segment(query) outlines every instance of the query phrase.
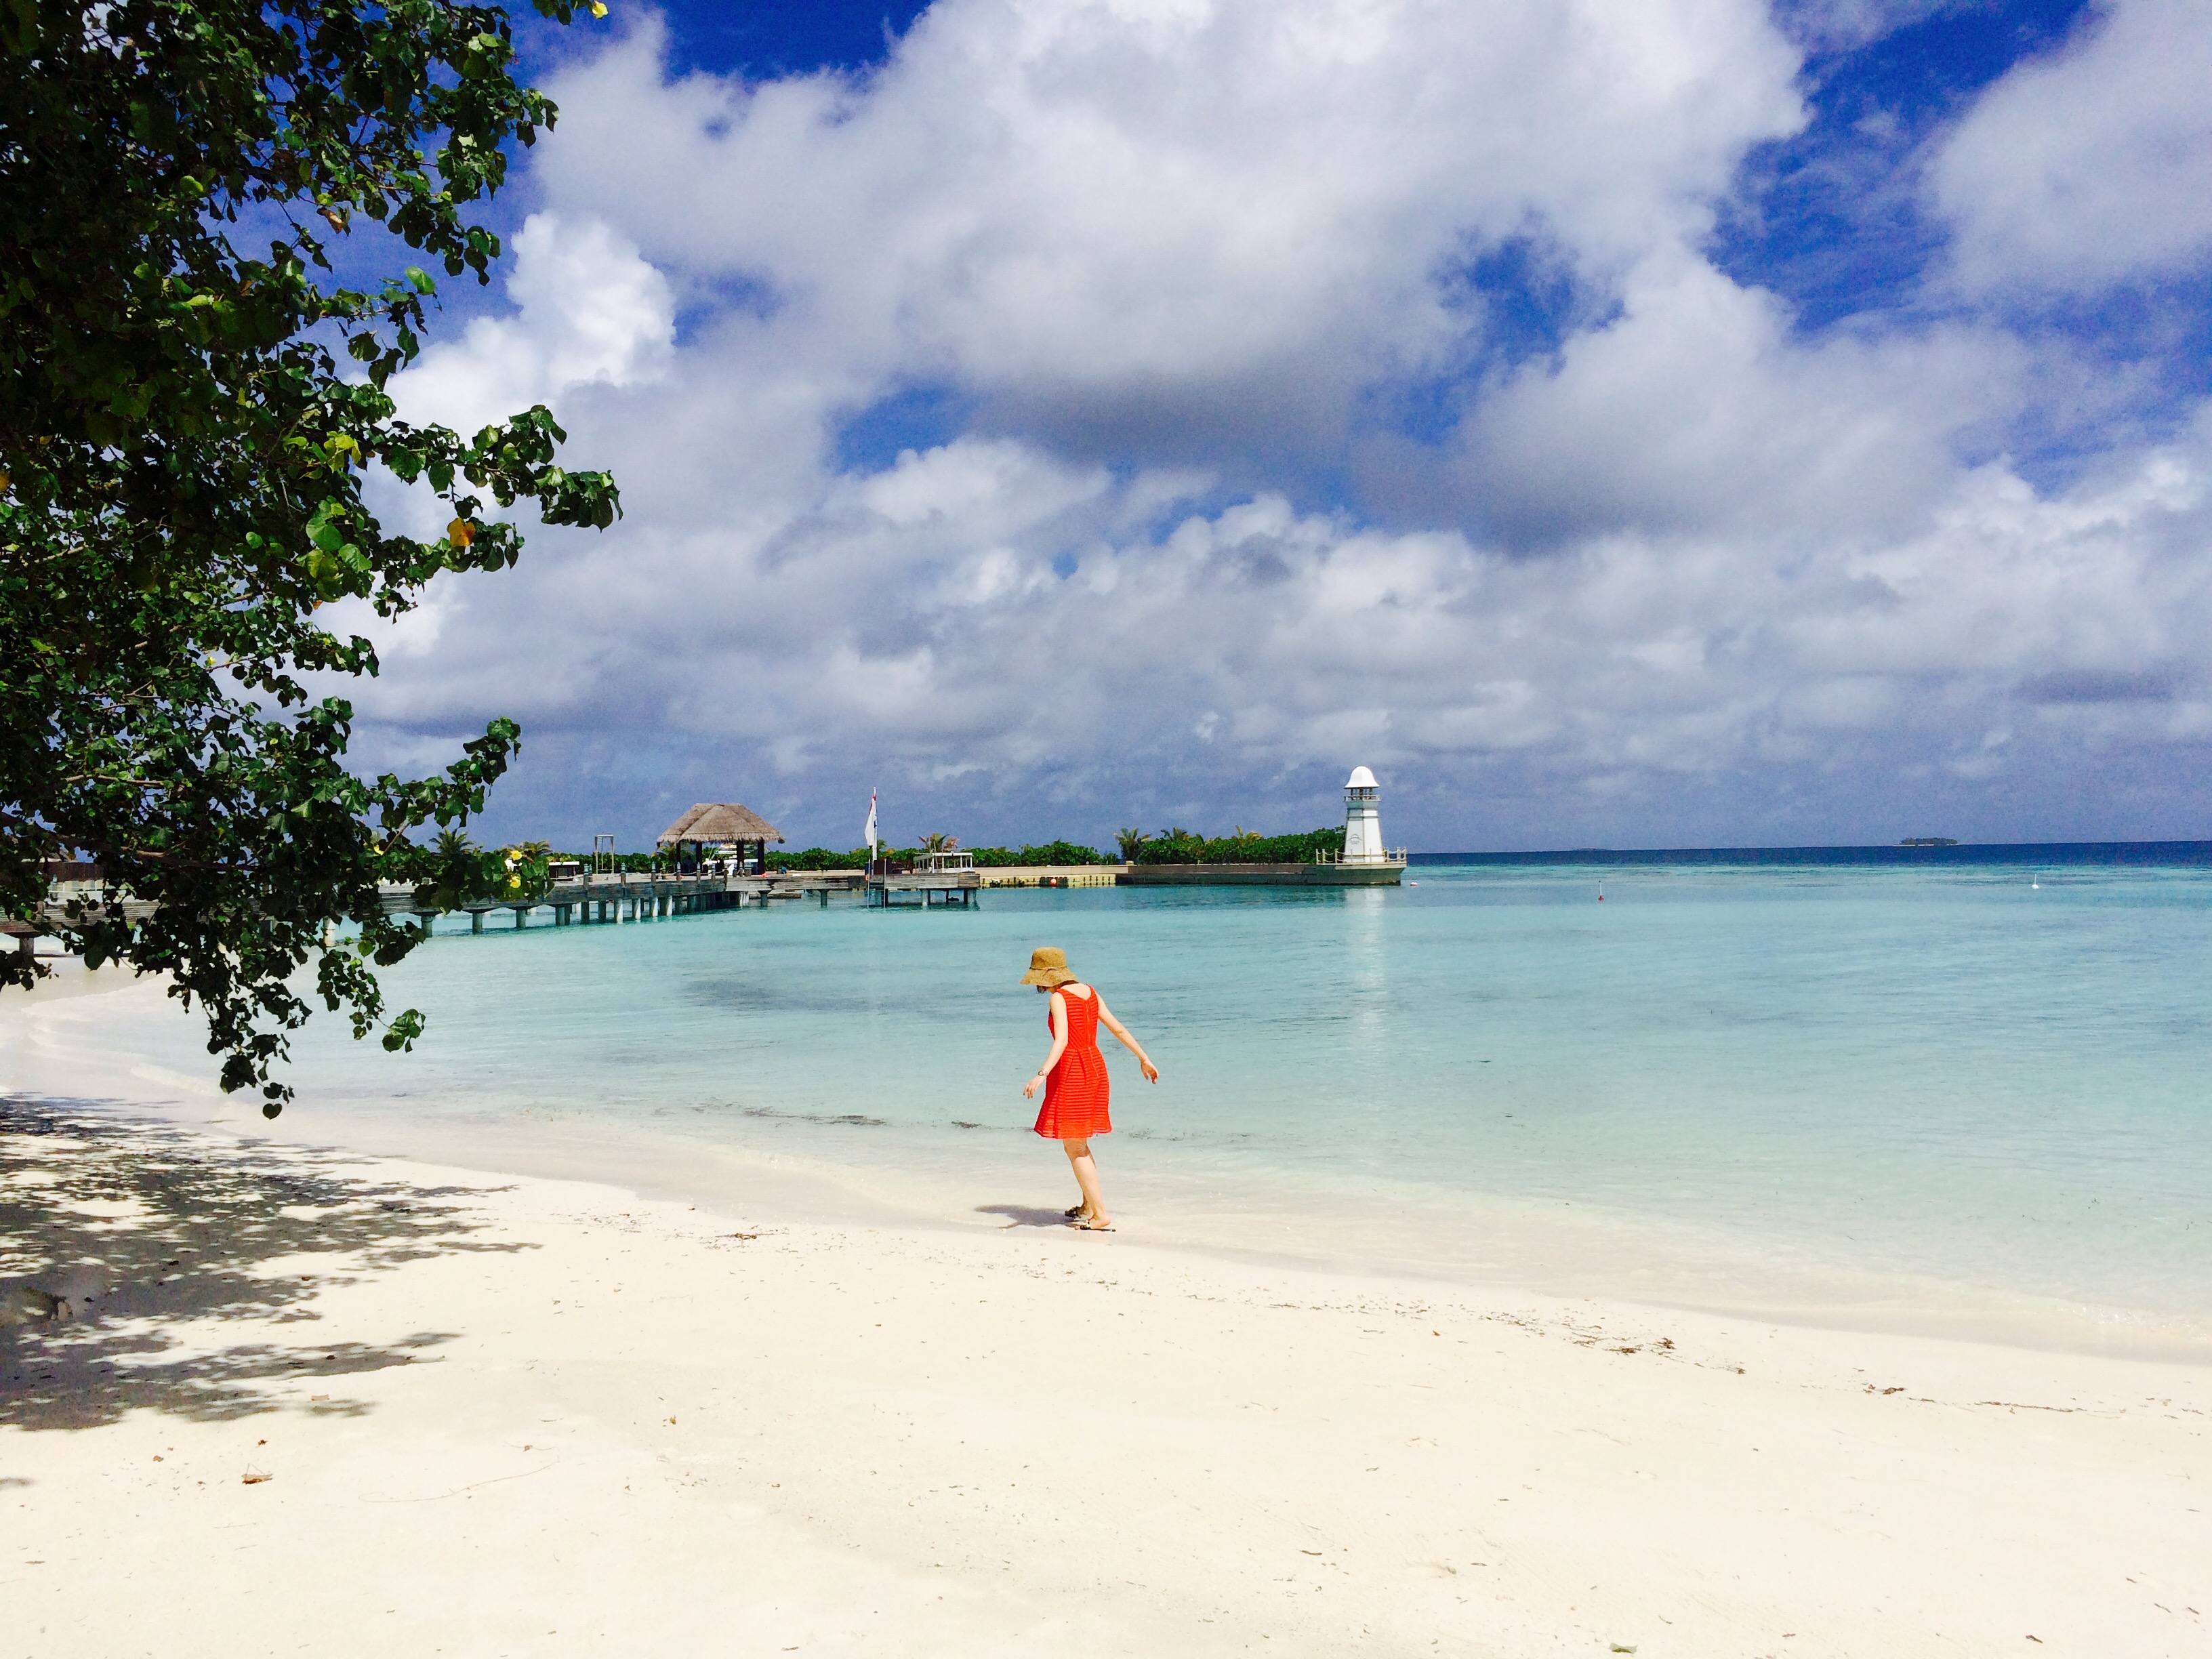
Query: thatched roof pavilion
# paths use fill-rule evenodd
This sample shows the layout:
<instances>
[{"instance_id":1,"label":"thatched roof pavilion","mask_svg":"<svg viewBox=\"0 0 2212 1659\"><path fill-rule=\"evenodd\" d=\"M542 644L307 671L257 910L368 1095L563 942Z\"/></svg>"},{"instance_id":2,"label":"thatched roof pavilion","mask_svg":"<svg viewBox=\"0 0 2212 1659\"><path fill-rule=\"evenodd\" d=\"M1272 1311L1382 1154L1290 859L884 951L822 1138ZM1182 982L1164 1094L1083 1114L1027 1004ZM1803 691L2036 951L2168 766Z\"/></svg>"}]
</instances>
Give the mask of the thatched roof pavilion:
<instances>
[{"instance_id":1,"label":"thatched roof pavilion","mask_svg":"<svg viewBox=\"0 0 2212 1659\"><path fill-rule=\"evenodd\" d=\"M739 872L764 870L767 843L784 840L780 831L744 805L732 803L694 804L657 838L659 846L678 848L679 868L685 865L681 849L687 847L696 849L690 857L695 863L708 848L732 848Z\"/></svg>"},{"instance_id":2,"label":"thatched roof pavilion","mask_svg":"<svg viewBox=\"0 0 2212 1659\"><path fill-rule=\"evenodd\" d=\"M785 841L780 831L743 805L730 803L694 804L657 838L659 845L733 845Z\"/></svg>"}]
</instances>

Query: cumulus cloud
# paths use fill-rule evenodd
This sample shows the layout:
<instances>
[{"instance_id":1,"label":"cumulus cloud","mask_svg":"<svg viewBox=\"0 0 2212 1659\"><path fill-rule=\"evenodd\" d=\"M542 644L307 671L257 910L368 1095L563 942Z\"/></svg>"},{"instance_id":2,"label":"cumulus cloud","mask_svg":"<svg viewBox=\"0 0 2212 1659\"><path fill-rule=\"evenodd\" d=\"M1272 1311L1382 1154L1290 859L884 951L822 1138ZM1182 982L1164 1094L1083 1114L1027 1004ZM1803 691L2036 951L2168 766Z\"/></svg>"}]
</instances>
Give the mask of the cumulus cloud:
<instances>
[{"instance_id":1,"label":"cumulus cloud","mask_svg":"<svg viewBox=\"0 0 2212 1659\"><path fill-rule=\"evenodd\" d=\"M669 284L630 245L599 221L531 215L514 240L505 291L514 307L508 314L472 319L458 340L433 343L388 386L401 417L420 424L443 423L467 435L540 404L575 410L580 388L622 389L650 385L665 374L672 355L675 310ZM367 605L348 601L330 613L331 627L369 637L386 663L424 662L422 675L401 683L428 685L445 660L437 654L460 597L452 583L433 587L418 609L394 620L380 619ZM408 489L380 470L370 482L370 502L386 522L426 538L441 534L447 511L424 485Z\"/></svg>"},{"instance_id":2,"label":"cumulus cloud","mask_svg":"<svg viewBox=\"0 0 2212 1659\"><path fill-rule=\"evenodd\" d=\"M1790 54L1752 3L1608 5L1518 0L1473 10L1440 0L1303 0L1267 7L1153 0L972 0L932 8L880 72L860 87L830 75L750 87L701 77L666 88L653 27L556 85L565 118L538 173L550 200L618 210L648 256L685 271L744 274L773 300L760 328L784 354L815 355L849 397L890 380L947 378L1104 443L1146 424L1215 437L1224 424L1327 427L1344 397L1375 374L1455 360L1469 320L1438 273L1486 243L1538 228L1595 276L1628 265L1655 241L1698 235L1743 145L1799 122Z\"/></svg>"},{"instance_id":3,"label":"cumulus cloud","mask_svg":"<svg viewBox=\"0 0 2212 1659\"><path fill-rule=\"evenodd\" d=\"M561 77L562 125L530 160L542 211L520 237L510 314L480 319L405 379L406 407L465 424L544 398L571 429L574 460L616 469L629 515L611 536L538 532L519 572L450 581L362 706L396 753L501 709L523 718L530 746L495 810L520 831L647 833L692 799L743 798L804 840L850 842L854 801L882 782L894 833L1103 836L1120 823L1319 823L1354 761L1384 770L1396 837L1432 846L2174 831L2203 804L2182 774L2142 763L2212 738L2212 694L2189 644L2207 625L2212 423L2087 459L2069 488L2038 489L1993 442L2049 383L2050 362L1989 317L1804 335L1780 298L1717 270L1705 242L1747 149L1800 124L1796 51L1754 0L1517 1L1480 9L1419 0L941 0L868 76L668 80L652 22ZM899 437L915 391L934 413Z\"/></svg>"},{"instance_id":4,"label":"cumulus cloud","mask_svg":"<svg viewBox=\"0 0 2212 1659\"><path fill-rule=\"evenodd\" d=\"M2194 0L2109 0L2066 51L2015 68L1982 97L1946 143L1931 171L1936 200L1958 228L1954 256L1958 282L1974 290L2017 285L2081 291L2202 265L2212 253L2212 9Z\"/></svg>"},{"instance_id":5,"label":"cumulus cloud","mask_svg":"<svg viewBox=\"0 0 2212 1659\"><path fill-rule=\"evenodd\" d=\"M747 786L779 812L884 769L906 813L963 799L971 812L1016 813L1037 795L1163 818L1208 806L1224 777L1286 813L1327 794L1347 754L1376 764L1431 812L1504 836L1535 820L1601 830L1622 811L1715 836L1744 811L1747 775L1805 791L1846 780L1863 814L1899 814L1959 780L2046 789L2087 750L2141 753L2212 732L2212 696L2193 644L2212 617L2206 561L2212 431L2116 477L2047 501L2000 465L1965 474L1919 533L1877 545L1780 548L1749 538L1599 537L1546 560L1515 559L1453 532L1381 533L1268 496L1116 534L1132 489L1005 442L959 441L855 483L774 551L714 539L633 548L624 578L660 605L608 605L566 584L448 621L448 650L495 658L519 623L538 663L586 665L586 696L556 672L509 680L511 705L556 743L659 743L718 757L751 752Z\"/></svg>"},{"instance_id":6,"label":"cumulus cloud","mask_svg":"<svg viewBox=\"0 0 2212 1659\"><path fill-rule=\"evenodd\" d=\"M1705 262L1670 253L1627 276L1618 316L1567 339L1558 354L1494 380L1443 453L1427 456L1401 442L1370 447L1373 465L1401 468L1417 501L1516 544L1550 547L1607 530L1756 532L1784 539L1893 533L1922 516L1951 477L1953 435L2017 401L2023 367L2008 341L1968 327L1948 328L1897 339L1846 335L1809 343L1794 338L1785 308L1771 294L1735 285Z\"/></svg>"},{"instance_id":7,"label":"cumulus cloud","mask_svg":"<svg viewBox=\"0 0 2212 1659\"><path fill-rule=\"evenodd\" d=\"M411 368L392 381L392 392L404 418L441 421L466 434L583 386L623 387L650 382L665 370L674 342L674 303L668 283L629 242L596 217L531 215L512 244L513 264L505 290L515 307L511 316L474 318L456 343L431 344Z\"/></svg>"}]
</instances>

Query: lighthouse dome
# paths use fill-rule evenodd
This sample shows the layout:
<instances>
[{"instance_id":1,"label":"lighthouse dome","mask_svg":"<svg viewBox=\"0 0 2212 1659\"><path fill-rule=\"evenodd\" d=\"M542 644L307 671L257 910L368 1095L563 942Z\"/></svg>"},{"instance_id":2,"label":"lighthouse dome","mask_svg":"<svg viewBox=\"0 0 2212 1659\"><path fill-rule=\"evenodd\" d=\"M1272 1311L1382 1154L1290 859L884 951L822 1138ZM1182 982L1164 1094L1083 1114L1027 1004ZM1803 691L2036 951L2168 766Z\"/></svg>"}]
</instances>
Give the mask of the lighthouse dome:
<instances>
[{"instance_id":1,"label":"lighthouse dome","mask_svg":"<svg viewBox=\"0 0 2212 1659\"><path fill-rule=\"evenodd\" d=\"M1378 787L1375 775L1368 767L1362 765L1354 769L1345 787L1349 788L1375 788Z\"/></svg>"}]
</instances>

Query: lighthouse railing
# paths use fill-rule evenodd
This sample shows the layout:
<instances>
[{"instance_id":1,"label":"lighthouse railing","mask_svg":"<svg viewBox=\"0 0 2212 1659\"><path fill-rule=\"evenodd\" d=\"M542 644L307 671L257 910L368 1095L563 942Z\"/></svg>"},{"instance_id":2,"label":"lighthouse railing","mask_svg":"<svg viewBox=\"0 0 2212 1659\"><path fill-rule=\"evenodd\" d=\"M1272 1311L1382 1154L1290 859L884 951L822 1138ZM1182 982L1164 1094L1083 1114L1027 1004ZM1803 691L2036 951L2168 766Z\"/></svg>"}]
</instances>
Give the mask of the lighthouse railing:
<instances>
[{"instance_id":1,"label":"lighthouse railing","mask_svg":"<svg viewBox=\"0 0 2212 1659\"><path fill-rule=\"evenodd\" d=\"M1409 860L1409 849L1400 848L1394 849L1384 849L1372 857L1352 861L1364 865L1381 864L1407 864ZM1324 848L1316 850L1310 861L1316 865L1333 866L1346 861L1338 851Z\"/></svg>"}]
</instances>

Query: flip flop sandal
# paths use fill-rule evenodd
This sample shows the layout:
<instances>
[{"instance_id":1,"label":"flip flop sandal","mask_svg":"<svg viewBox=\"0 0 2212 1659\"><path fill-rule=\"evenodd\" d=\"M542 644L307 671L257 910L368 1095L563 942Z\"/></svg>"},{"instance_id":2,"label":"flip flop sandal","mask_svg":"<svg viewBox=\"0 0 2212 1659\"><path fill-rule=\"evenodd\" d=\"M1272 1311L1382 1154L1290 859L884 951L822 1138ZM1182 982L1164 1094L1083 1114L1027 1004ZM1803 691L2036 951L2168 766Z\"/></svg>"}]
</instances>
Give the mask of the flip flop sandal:
<instances>
[{"instance_id":1,"label":"flip flop sandal","mask_svg":"<svg viewBox=\"0 0 2212 1659\"><path fill-rule=\"evenodd\" d=\"M1091 1219L1071 1218L1064 1224L1073 1230L1097 1232L1108 1232L1116 1231L1110 1222L1102 1224Z\"/></svg>"}]
</instances>

